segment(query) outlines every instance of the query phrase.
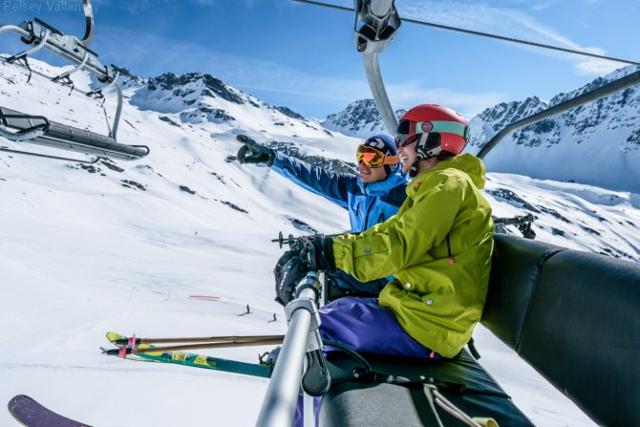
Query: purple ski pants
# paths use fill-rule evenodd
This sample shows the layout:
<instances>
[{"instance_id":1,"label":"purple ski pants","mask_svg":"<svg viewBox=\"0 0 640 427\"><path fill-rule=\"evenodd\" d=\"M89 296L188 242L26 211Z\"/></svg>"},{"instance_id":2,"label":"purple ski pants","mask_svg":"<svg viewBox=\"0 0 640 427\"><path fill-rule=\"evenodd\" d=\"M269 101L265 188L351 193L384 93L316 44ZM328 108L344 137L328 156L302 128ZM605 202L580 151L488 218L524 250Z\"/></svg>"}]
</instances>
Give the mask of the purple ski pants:
<instances>
[{"instance_id":1,"label":"purple ski pants","mask_svg":"<svg viewBox=\"0 0 640 427\"><path fill-rule=\"evenodd\" d=\"M320 333L322 339L336 341L346 345L358 352L386 356L399 356L434 360L442 357L418 343L405 332L398 323L394 315L389 309L379 306L376 298L344 297L331 302L320 309L321 324ZM298 401L295 418L295 427L303 427L302 395ZM319 412L320 398L315 398L314 403L314 410L317 421Z\"/></svg>"}]
</instances>

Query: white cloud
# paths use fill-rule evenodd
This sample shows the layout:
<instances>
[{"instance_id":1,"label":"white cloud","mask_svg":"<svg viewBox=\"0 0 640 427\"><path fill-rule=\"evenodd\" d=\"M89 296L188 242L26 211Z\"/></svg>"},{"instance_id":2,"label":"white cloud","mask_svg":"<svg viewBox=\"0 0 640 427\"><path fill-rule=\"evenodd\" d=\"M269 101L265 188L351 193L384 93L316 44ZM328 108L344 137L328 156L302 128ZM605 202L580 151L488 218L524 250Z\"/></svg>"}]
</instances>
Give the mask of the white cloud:
<instances>
[{"instance_id":1,"label":"white cloud","mask_svg":"<svg viewBox=\"0 0 640 427\"><path fill-rule=\"evenodd\" d=\"M561 47L601 54L606 53L603 49L594 47L588 48L583 46L563 35L553 28L540 22L532 16L515 9L499 8L480 3L423 1L410 0L398 3L400 15L423 20L480 31L529 40L540 43L557 45ZM576 73L582 75L599 76L613 71L621 66L616 62L584 57L573 54L557 52L528 47L523 47L540 54L553 55L573 63ZM536 2L534 6L544 8L550 6L553 2ZM599 0L584 0L591 4Z\"/></svg>"}]
</instances>

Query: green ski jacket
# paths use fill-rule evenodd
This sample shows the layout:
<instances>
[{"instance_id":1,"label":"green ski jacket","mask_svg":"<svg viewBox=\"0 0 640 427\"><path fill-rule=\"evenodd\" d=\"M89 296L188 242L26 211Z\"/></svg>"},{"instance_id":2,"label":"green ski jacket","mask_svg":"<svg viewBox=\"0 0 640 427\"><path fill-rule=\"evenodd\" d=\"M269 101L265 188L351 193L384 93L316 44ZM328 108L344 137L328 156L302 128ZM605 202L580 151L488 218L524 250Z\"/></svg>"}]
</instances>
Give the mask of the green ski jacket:
<instances>
[{"instance_id":1,"label":"green ski jacket","mask_svg":"<svg viewBox=\"0 0 640 427\"><path fill-rule=\"evenodd\" d=\"M463 154L439 163L432 169L417 176L406 188L407 198L395 216L359 234L345 234L334 239L333 246L336 267L352 275L362 282L392 276L396 279L386 285L379 296L379 304L392 310L402 328L419 343L445 357L453 357L461 350L471 337L474 326L480 320L487 292L493 247L494 224L491 218L491 207L479 190L485 183L485 169L481 160L471 154Z\"/></svg>"}]
</instances>

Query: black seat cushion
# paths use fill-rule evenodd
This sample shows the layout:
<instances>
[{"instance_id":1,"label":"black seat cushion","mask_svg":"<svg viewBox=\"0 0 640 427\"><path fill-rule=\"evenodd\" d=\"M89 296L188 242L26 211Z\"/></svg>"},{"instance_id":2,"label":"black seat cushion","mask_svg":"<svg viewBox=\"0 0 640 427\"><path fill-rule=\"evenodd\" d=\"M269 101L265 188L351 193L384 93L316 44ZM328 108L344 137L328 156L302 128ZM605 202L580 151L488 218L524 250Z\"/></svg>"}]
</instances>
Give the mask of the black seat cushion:
<instances>
[{"instance_id":1,"label":"black seat cushion","mask_svg":"<svg viewBox=\"0 0 640 427\"><path fill-rule=\"evenodd\" d=\"M449 400L470 416L479 417L493 417L502 426L530 426L534 425L513 405L512 401L484 370L467 352L463 351L454 359L444 362L418 361L414 359L386 358L366 356L376 371L413 378L417 378L421 375L434 379L436 383L444 383L438 388ZM346 382L333 385L330 391L323 398L320 413L321 426L357 426L437 426L435 419L423 389L387 384L370 384L354 382ZM340 353L329 354L328 361L348 372L355 366L360 366L350 358ZM446 426L461 426L465 425L442 410L437 411ZM461 392L455 389L461 384L465 385L466 391Z\"/></svg>"}]
</instances>

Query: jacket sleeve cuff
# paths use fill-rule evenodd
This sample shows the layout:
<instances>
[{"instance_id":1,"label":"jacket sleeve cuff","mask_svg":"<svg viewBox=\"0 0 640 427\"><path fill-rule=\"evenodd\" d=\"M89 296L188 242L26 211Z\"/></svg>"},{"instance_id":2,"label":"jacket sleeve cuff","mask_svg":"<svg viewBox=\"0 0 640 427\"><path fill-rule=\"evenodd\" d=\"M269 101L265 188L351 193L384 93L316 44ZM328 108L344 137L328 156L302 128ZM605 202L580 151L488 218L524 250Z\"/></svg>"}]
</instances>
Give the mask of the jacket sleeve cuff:
<instances>
[{"instance_id":1,"label":"jacket sleeve cuff","mask_svg":"<svg viewBox=\"0 0 640 427\"><path fill-rule=\"evenodd\" d=\"M352 253L352 242L348 240L342 239L333 239L333 252L335 263L336 268L345 272L353 275L354 269Z\"/></svg>"}]
</instances>

